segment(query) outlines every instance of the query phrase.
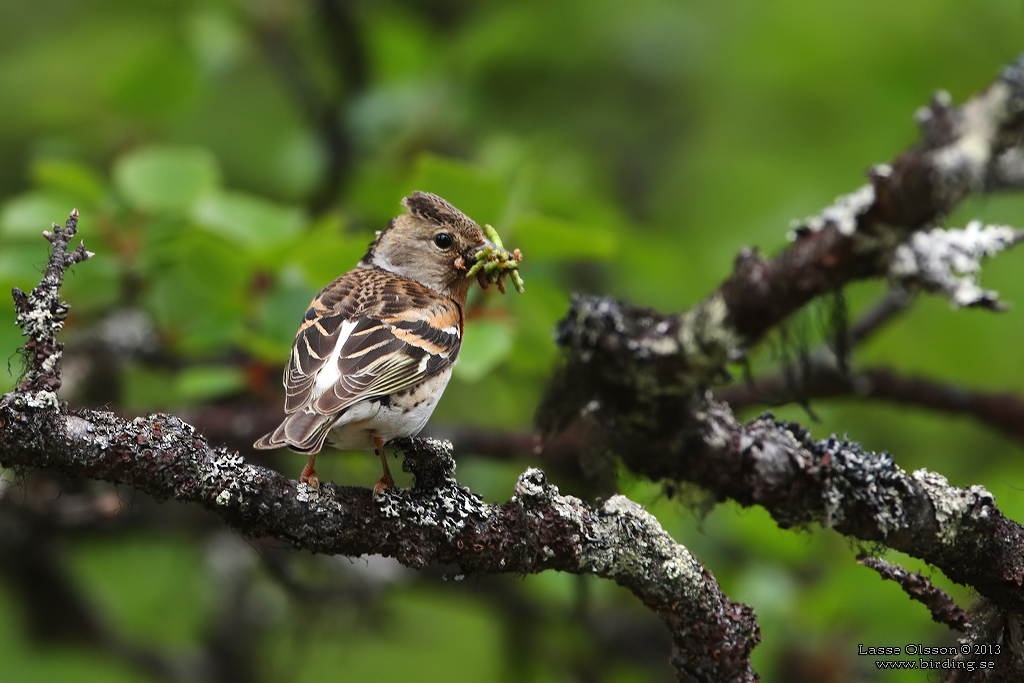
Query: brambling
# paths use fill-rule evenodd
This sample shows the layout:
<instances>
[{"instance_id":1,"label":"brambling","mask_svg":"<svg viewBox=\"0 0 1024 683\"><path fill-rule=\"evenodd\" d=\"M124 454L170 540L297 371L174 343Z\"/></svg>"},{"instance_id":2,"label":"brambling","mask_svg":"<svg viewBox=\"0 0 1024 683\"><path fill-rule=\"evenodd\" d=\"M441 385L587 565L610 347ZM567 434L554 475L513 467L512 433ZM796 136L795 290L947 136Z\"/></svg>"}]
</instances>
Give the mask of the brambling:
<instances>
[{"instance_id":1,"label":"brambling","mask_svg":"<svg viewBox=\"0 0 1024 683\"><path fill-rule=\"evenodd\" d=\"M418 434L429 419L449 381L460 349L464 328L464 305L474 278L484 287L495 281L504 292L502 276L510 271L519 290L522 284L514 268L521 254L506 252L492 228L485 225L490 241L480 226L442 198L417 191L402 201L409 213L393 219L385 230L379 232L357 267L331 282L314 298L297 333L283 379L286 392L285 417L279 426L253 444L257 449L287 448L310 455L299 481L316 486L315 457L326 444L342 449L374 448L381 459L383 474L374 488L374 496L394 484L384 453L385 442Z\"/></svg>"}]
</instances>

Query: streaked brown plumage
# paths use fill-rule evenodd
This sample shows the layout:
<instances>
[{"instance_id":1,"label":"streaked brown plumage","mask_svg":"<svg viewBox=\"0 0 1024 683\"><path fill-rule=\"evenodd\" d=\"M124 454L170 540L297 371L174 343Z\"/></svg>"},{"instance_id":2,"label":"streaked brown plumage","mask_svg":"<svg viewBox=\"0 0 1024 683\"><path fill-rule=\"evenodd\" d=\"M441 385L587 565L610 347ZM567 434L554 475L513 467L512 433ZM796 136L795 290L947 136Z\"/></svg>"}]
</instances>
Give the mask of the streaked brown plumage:
<instances>
[{"instance_id":1,"label":"streaked brown plumage","mask_svg":"<svg viewBox=\"0 0 1024 683\"><path fill-rule=\"evenodd\" d=\"M427 422L449 379L460 349L463 330L463 309L472 279L466 278L465 263L472 262L475 251L491 245L478 225L438 196L419 191L402 201L410 212L393 220L385 230L380 232L357 267L325 287L313 300L298 331L284 375L286 416L276 430L255 442L258 449L288 448L311 455L300 480L317 485L314 459L325 443L341 448L375 448L382 459L383 475L375 488L375 494L394 484L384 456L383 444L393 439L417 434Z\"/></svg>"}]
</instances>

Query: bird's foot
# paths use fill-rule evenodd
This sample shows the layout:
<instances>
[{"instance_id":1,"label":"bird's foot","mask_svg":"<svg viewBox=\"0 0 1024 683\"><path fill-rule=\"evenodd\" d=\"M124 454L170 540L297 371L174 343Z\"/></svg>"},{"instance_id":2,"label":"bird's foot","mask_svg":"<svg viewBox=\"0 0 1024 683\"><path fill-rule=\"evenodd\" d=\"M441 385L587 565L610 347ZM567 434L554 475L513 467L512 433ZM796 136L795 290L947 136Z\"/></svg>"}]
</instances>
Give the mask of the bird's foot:
<instances>
[{"instance_id":1,"label":"bird's foot","mask_svg":"<svg viewBox=\"0 0 1024 683\"><path fill-rule=\"evenodd\" d=\"M376 498L387 489L391 488L395 488L395 482L388 472L385 477L384 475L375 485L373 489L373 497Z\"/></svg>"},{"instance_id":2,"label":"bird's foot","mask_svg":"<svg viewBox=\"0 0 1024 683\"><path fill-rule=\"evenodd\" d=\"M318 489L319 485L319 480L314 465L315 456L308 461L301 474L299 482L310 486L314 489Z\"/></svg>"},{"instance_id":3,"label":"bird's foot","mask_svg":"<svg viewBox=\"0 0 1024 683\"><path fill-rule=\"evenodd\" d=\"M395 483L388 466L384 450L384 443L381 437L372 432L371 437L375 447L375 452L380 458L382 466L382 476L373 488L373 497L376 498L386 489L395 487Z\"/></svg>"}]
</instances>

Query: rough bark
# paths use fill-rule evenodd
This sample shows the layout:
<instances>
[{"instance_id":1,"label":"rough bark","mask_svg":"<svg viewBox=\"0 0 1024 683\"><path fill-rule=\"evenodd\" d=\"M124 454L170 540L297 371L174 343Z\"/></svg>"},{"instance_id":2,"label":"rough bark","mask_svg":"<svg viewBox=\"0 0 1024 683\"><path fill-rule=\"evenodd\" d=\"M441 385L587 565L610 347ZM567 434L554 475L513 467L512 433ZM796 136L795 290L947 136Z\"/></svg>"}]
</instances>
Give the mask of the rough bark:
<instances>
[{"instance_id":1,"label":"rough bark","mask_svg":"<svg viewBox=\"0 0 1024 683\"><path fill-rule=\"evenodd\" d=\"M548 484L542 471L530 468L518 480L514 497L504 504L488 504L455 481L451 445L441 441L409 439L399 444L405 455L403 467L416 476L412 490L389 489L375 498L369 490L323 483L317 490L247 462L235 452L211 445L191 426L174 416L159 414L127 420L109 412L89 410L69 411L58 402L61 344L54 340L69 307L58 298L65 268L89 257L83 246L68 254L66 248L76 230L76 211L64 227L45 234L53 246L43 282L28 296L15 289L18 320L29 340L25 347L31 350L25 380L0 400L0 466L56 469L66 474L131 486L160 500L171 499L200 505L246 537L275 537L312 552L350 555L381 554L418 569L433 564L456 565L460 573L535 573L550 569L611 579L630 590L665 622L673 641L671 660L681 681L755 681L748 657L761 638L752 608L728 600L707 568L666 533L654 517L624 496L613 496L596 509Z\"/></svg>"},{"instance_id":2,"label":"rough bark","mask_svg":"<svg viewBox=\"0 0 1024 683\"><path fill-rule=\"evenodd\" d=\"M618 455L631 471L648 478L697 483L716 497L765 507L783 528L817 523L859 540L886 545L927 561L955 581L972 586L1001 610L999 620L1017 625L1024 610L1024 527L1004 516L984 487L955 488L939 474L922 470L905 473L888 453L869 453L853 442L832 438L816 440L801 426L765 415L743 426L727 405L712 399L707 387L726 375L727 362L743 360L748 349L813 298L834 293L848 283L867 278L885 278L903 288L944 294L956 305L1000 309L995 293L982 290L976 280L980 259L1019 243L1022 234L1009 228L972 223L962 230L940 230L936 225L968 194L1018 185L1020 154L1017 147L1024 131L1024 57L1005 69L995 83L957 109L941 94L920 115L922 140L890 164L872 168L869 183L796 227L793 244L769 260L748 251L738 256L733 273L718 289L687 312L667 314L602 297L575 296L555 338L565 352L566 364L551 382L537 417L543 431L555 435L572 424L592 434L594 443Z\"/></svg>"},{"instance_id":3,"label":"rough bark","mask_svg":"<svg viewBox=\"0 0 1024 683\"><path fill-rule=\"evenodd\" d=\"M653 361L628 352L650 327L651 314L602 299L600 303L603 319L588 311L588 333L599 342L582 353L574 352L554 385L542 412L553 426L582 418L632 471L657 480L687 481L700 485L719 498L765 507L783 528L817 523L864 541L878 542L932 563L952 579L972 586L995 602L1024 613L1024 527L1002 515L989 492L979 485L964 490L952 486L939 474L922 470L907 474L888 453L868 453L857 444L833 437L817 441L797 423L778 421L769 413L745 425L738 423L727 405L713 400L705 393L678 393L672 377L660 382L661 363L670 365L664 356ZM593 324L602 319L603 330ZM578 299L575 305L590 305Z\"/></svg>"}]
</instances>

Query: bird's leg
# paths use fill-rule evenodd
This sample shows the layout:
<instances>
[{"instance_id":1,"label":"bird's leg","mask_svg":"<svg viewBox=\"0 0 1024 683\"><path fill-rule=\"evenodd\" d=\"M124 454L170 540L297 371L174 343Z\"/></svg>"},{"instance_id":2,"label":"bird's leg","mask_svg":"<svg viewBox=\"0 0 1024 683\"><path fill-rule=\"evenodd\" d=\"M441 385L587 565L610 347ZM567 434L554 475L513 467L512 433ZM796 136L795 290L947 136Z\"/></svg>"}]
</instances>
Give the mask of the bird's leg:
<instances>
[{"instance_id":1,"label":"bird's leg","mask_svg":"<svg viewBox=\"0 0 1024 683\"><path fill-rule=\"evenodd\" d=\"M310 456L310 457L307 463L303 469L300 478L300 483L308 484L314 488L318 488L318 478L315 469L316 452Z\"/></svg>"},{"instance_id":2,"label":"bird's leg","mask_svg":"<svg viewBox=\"0 0 1024 683\"><path fill-rule=\"evenodd\" d=\"M395 485L393 478L390 472L384 451L384 447L383 440L375 434L370 434L374 443L376 452L380 457L383 469L383 473L381 478L374 487L373 492L374 497L383 492L385 489L394 487Z\"/></svg>"}]
</instances>

